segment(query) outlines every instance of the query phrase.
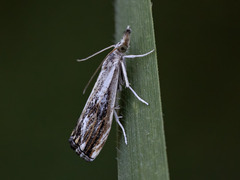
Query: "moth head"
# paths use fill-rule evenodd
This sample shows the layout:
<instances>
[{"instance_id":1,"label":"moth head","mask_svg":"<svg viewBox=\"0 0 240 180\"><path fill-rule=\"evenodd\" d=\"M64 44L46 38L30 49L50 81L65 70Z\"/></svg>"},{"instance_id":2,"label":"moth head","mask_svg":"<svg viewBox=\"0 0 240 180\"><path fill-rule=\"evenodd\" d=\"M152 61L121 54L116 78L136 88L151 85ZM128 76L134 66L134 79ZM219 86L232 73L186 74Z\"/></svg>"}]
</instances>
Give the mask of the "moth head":
<instances>
[{"instance_id":1,"label":"moth head","mask_svg":"<svg viewBox=\"0 0 240 180\"><path fill-rule=\"evenodd\" d=\"M118 47L118 51L122 53L125 53L127 51L128 47L124 45L122 45Z\"/></svg>"},{"instance_id":2,"label":"moth head","mask_svg":"<svg viewBox=\"0 0 240 180\"><path fill-rule=\"evenodd\" d=\"M126 30L124 32L123 37L119 44L117 46L118 51L122 53L125 53L129 47L130 41L130 37L131 31L130 26L127 26Z\"/></svg>"}]
</instances>

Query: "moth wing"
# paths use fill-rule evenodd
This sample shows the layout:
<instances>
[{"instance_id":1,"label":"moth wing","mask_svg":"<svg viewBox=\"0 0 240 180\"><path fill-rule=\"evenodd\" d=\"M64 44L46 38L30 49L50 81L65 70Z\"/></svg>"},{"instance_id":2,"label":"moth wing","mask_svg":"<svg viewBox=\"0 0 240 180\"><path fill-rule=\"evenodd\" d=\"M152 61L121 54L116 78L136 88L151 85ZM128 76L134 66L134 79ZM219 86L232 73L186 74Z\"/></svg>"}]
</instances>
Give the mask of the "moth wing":
<instances>
[{"instance_id":1,"label":"moth wing","mask_svg":"<svg viewBox=\"0 0 240 180\"><path fill-rule=\"evenodd\" d=\"M110 131L111 127L116 96L118 83L119 73L119 65L115 64L110 66L111 68L105 71L104 62L103 65L102 70L99 75L96 83L89 97L81 115L79 119L76 127L73 131L69 140L72 148L83 158L88 161L93 161L97 157L106 141Z\"/></svg>"}]
</instances>

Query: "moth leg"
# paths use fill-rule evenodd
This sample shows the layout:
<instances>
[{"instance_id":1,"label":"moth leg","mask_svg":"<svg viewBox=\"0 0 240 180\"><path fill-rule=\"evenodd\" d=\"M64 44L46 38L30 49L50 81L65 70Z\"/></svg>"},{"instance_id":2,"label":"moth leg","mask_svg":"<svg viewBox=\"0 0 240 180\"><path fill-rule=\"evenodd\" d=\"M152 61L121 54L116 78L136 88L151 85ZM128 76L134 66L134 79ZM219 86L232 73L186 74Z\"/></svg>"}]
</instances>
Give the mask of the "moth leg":
<instances>
[{"instance_id":1,"label":"moth leg","mask_svg":"<svg viewBox=\"0 0 240 180\"><path fill-rule=\"evenodd\" d=\"M115 119L118 124L121 128L124 136L125 142L126 146L127 144L127 139L124 127L122 125L119 120L119 118L115 109L114 112Z\"/></svg>"},{"instance_id":2,"label":"moth leg","mask_svg":"<svg viewBox=\"0 0 240 180\"><path fill-rule=\"evenodd\" d=\"M136 55L125 55L124 58L130 58L143 57L148 55L154 51L154 49L144 54Z\"/></svg>"},{"instance_id":3,"label":"moth leg","mask_svg":"<svg viewBox=\"0 0 240 180\"><path fill-rule=\"evenodd\" d=\"M130 89L132 92L138 99L140 101L147 105L149 104L137 95L137 94L131 87L128 80L126 69L123 61L121 61L121 65L122 69L121 67L123 74L123 76L125 81L126 87Z\"/></svg>"},{"instance_id":4,"label":"moth leg","mask_svg":"<svg viewBox=\"0 0 240 180\"><path fill-rule=\"evenodd\" d=\"M120 105L116 105L114 109L117 110L121 109L120 108Z\"/></svg>"}]
</instances>

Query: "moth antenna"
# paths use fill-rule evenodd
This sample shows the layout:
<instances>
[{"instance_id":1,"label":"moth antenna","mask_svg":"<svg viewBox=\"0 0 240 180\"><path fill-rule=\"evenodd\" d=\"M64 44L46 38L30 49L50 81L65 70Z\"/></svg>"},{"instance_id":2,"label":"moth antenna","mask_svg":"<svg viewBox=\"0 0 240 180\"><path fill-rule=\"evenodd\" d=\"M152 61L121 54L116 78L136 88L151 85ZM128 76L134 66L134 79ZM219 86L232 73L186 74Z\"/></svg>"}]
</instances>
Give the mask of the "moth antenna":
<instances>
[{"instance_id":1,"label":"moth antenna","mask_svg":"<svg viewBox=\"0 0 240 180\"><path fill-rule=\"evenodd\" d=\"M108 47L101 50L86 58L82 59L77 59L78 62L81 62L89 59L99 54L104 51L109 49L115 47L115 45L112 45Z\"/></svg>"},{"instance_id":2,"label":"moth antenna","mask_svg":"<svg viewBox=\"0 0 240 180\"><path fill-rule=\"evenodd\" d=\"M93 79L94 77L101 67L105 59L104 59L95 71L93 75L91 77L84 89L83 92L84 95L85 93L85 92L87 89L89 85Z\"/></svg>"}]
</instances>

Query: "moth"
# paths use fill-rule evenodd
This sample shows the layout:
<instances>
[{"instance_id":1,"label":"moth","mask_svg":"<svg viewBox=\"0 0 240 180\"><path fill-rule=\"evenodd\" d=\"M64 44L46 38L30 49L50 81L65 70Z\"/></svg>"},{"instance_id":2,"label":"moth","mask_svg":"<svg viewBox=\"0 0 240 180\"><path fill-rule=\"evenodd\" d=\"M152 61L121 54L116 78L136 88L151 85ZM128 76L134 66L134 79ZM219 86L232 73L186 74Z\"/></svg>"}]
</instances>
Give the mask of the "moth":
<instances>
[{"instance_id":1,"label":"moth","mask_svg":"<svg viewBox=\"0 0 240 180\"><path fill-rule=\"evenodd\" d=\"M129 47L131 30L129 25L126 29L121 40L121 41L102 50L84 59L78 60L79 61L84 61L110 48L114 49L106 56L101 65L101 70L91 93L81 114L79 118L76 126L72 132L69 141L71 148L81 157L87 161L93 161L97 157L106 141L108 137L111 127L113 116L114 115L117 122L121 128L124 136L125 142L127 145L127 139L126 134L124 128L120 122L116 110L116 96L120 86L124 83L126 87L130 89L137 99L147 105L149 104L137 95L137 94L131 87L128 80L127 73L125 65L125 59L130 58L143 57L148 55L154 51L154 50L148 52L144 54L136 55L125 55ZM90 79L90 82L93 77Z\"/></svg>"}]
</instances>

